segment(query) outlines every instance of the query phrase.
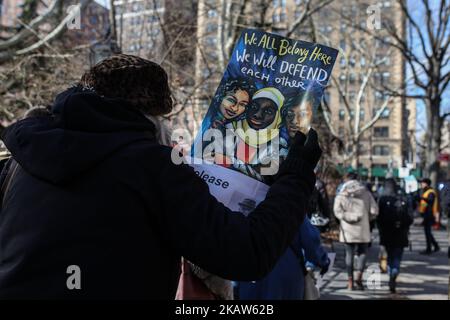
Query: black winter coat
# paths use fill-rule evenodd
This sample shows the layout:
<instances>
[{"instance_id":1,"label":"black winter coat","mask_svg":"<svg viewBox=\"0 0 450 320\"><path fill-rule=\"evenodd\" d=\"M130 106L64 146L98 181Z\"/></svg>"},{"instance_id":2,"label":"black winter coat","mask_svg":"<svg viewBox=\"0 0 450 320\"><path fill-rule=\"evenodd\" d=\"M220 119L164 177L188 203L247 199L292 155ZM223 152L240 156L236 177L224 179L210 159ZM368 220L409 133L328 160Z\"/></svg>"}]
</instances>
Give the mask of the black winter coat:
<instances>
[{"instance_id":1,"label":"black winter coat","mask_svg":"<svg viewBox=\"0 0 450 320\"><path fill-rule=\"evenodd\" d=\"M52 108L53 116L41 116L22 120L8 127L3 135L3 140L20 167L5 198L0 214L0 299L11 298L109 298L174 299L180 271L180 255L205 269L224 278L247 281L260 279L269 272L291 242L305 215L305 207L314 184L314 172L301 159L291 158L284 163L279 176L271 187L266 199L248 217L232 212L210 195L206 183L198 177L188 165L174 165L171 160L172 149L155 143L153 124L137 111L127 106L124 101L101 98L96 94L73 87L59 95ZM81 289L68 290L66 282L71 274L67 272L70 265L77 265L81 271Z\"/></svg>"},{"instance_id":2,"label":"black winter coat","mask_svg":"<svg viewBox=\"0 0 450 320\"><path fill-rule=\"evenodd\" d=\"M385 195L380 197L379 202L379 214L377 218L377 222L380 238L380 244L389 247L396 247L398 248L407 247L409 243L408 235L410 226L413 222L413 218L408 209L407 199L398 195ZM398 211L394 209L396 201L399 209Z\"/></svg>"}]
</instances>

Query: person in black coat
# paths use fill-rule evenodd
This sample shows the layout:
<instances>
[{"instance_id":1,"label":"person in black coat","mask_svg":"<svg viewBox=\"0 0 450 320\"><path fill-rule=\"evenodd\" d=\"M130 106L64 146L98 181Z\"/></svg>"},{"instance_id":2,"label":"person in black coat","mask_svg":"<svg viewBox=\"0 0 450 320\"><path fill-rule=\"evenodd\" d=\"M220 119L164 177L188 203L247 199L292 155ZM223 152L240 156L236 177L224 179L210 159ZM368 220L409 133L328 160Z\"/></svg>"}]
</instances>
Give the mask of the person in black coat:
<instances>
[{"instance_id":1,"label":"person in black coat","mask_svg":"<svg viewBox=\"0 0 450 320\"><path fill-rule=\"evenodd\" d=\"M388 272L390 277L389 286L392 293L396 292L396 279L400 271L400 265L404 248L408 246L409 242L408 235L410 226L413 222L413 217L409 214L407 199L401 192L394 179L390 178L385 181L382 195L379 197L379 214L377 218L377 222L380 238L380 245L385 246L387 252L388 266Z\"/></svg>"},{"instance_id":2,"label":"person in black coat","mask_svg":"<svg viewBox=\"0 0 450 320\"><path fill-rule=\"evenodd\" d=\"M315 182L313 169L321 155L316 132L310 131L308 137L298 134L287 158L283 163L265 199L247 216L231 211L210 195L207 184L186 164L177 165L172 162L173 149L159 144L155 135L155 125L146 117L167 114L172 108L166 72L156 63L129 55L117 55L104 60L84 75L79 84L58 95L51 108L51 114L28 117L6 128L2 137L14 160L9 161L5 170L16 169L14 176L3 174L11 178L2 198L0 217L0 299L174 299L180 272L181 256L210 272L227 279L246 281L261 279L271 270L292 241L304 218L307 204Z\"/></svg>"}]
</instances>

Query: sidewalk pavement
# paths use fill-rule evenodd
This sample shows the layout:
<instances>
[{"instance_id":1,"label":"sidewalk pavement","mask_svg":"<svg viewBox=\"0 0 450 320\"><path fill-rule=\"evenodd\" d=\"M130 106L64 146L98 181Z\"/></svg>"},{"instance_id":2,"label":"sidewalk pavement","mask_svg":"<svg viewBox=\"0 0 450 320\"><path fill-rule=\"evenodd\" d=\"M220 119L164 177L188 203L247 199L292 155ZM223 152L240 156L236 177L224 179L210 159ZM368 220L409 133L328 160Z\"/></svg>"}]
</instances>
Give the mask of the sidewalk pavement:
<instances>
[{"instance_id":1,"label":"sidewalk pavement","mask_svg":"<svg viewBox=\"0 0 450 320\"><path fill-rule=\"evenodd\" d=\"M376 229L374 233L374 240L368 254L367 265L368 270L363 276L365 291L353 291L347 290L347 276L345 266L345 252L344 245L340 243L334 243L332 248L336 253L336 260L333 268L325 275L323 285L321 289L321 299L326 300L376 299L424 300L447 300L449 287L449 260L447 256L448 240L448 230L432 231L442 250L429 256L418 254L425 249L425 238L423 228L417 224L421 222L417 219L410 231L411 246L405 250L401 266L401 271L397 281L397 294L390 294L388 286L389 275L380 273L378 258L379 248L379 239ZM446 219L443 223L447 224Z\"/></svg>"}]
</instances>

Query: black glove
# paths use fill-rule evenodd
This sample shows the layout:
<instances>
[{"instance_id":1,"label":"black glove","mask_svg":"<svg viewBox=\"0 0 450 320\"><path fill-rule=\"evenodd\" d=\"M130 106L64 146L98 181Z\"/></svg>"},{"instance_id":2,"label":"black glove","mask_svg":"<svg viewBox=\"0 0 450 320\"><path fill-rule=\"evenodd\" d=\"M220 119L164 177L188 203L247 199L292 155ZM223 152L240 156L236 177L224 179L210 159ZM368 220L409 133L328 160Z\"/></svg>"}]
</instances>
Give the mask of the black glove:
<instances>
[{"instance_id":1,"label":"black glove","mask_svg":"<svg viewBox=\"0 0 450 320\"><path fill-rule=\"evenodd\" d=\"M329 258L328 257L327 262L324 266L323 265L320 271L320 275L322 276L326 273L328 272L329 268L331 262Z\"/></svg>"},{"instance_id":2,"label":"black glove","mask_svg":"<svg viewBox=\"0 0 450 320\"><path fill-rule=\"evenodd\" d=\"M318 142L318 136L316 131L311 128L306 136L299 131L297 131L287 157L287 159L292 158L299 158L305 161L313 169L315 168L321 156L322 152Z\"/></svg>"},{"instance_id":3,"label":"black glove","mask_svg":"<svg viewBox=\"0 0 450 320\"><path fill-rule=\"evenodd\" d=\"M298 131L295 136L292 143L288 154L286 158L282 163L279 171L275 179L282 176L286 173L293 173L300 177L301 181L307 185L310 193L311 193L314 187L316 178L313 170L319 161L322 151L318 143L318 137L316 131L311 128L307 136Z\"/></svg>"}]
</instances>

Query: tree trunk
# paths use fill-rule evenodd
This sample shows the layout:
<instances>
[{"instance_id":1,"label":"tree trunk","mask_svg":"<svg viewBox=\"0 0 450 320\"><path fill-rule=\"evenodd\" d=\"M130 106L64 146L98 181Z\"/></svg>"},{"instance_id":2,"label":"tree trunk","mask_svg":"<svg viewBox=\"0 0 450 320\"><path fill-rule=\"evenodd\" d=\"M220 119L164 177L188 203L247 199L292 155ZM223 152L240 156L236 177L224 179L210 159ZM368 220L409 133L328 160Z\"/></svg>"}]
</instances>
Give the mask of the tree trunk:
<instances>
[{"instance_id":1,"label":"tree trunk","mask_svg":"<svg viewBox=\"0 0 450 320\"><path fill-rule=\"evenodd\" d=\"M116 12L114 2L115 1L111 0L109 2L110 9L109 14L109 18L111 34L111 40L115 41L117 43L118 38L117 37L117 33L116 16Z\"/></svg>"},{"instance_id":2,"label":"tree trunk","mask_svg":"<svg viewBox=\"0 0 450 320\"><path fill-rule=\"evenodd\" d=\"M439 111L440 101L440 97L432 98L426 101L428 121L427 135L426 154L426 175L431 179L433 186L437 187L436 186L438 178L439 170L439 165L438 156L440 151L441 139L441 133L442 121L440 117Z\"/></svg>"},{"instance_id":3,"label":"tree trunk","mask_svg":"<svg viewBox=\"0 0 450 320\"><path fill-rule=\"evenodd\" d=\"M352 162L351 165L355 170L358 174L358 170L360 163L360 154L359 143L359 139L357 139L353 141L352 146L354 154L352 158Z\"/></svg>"}]
</instances>

